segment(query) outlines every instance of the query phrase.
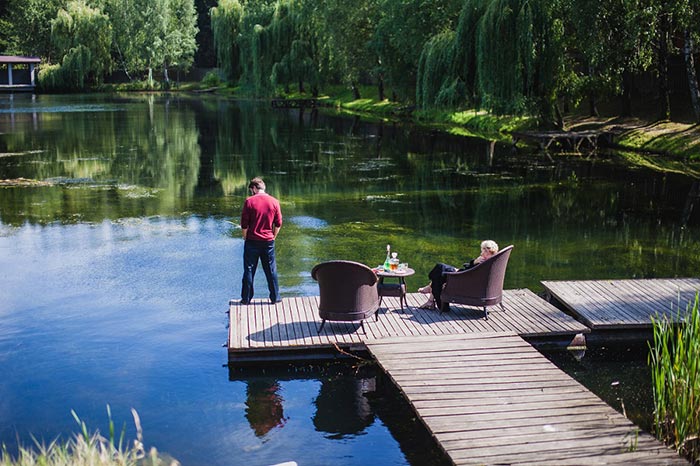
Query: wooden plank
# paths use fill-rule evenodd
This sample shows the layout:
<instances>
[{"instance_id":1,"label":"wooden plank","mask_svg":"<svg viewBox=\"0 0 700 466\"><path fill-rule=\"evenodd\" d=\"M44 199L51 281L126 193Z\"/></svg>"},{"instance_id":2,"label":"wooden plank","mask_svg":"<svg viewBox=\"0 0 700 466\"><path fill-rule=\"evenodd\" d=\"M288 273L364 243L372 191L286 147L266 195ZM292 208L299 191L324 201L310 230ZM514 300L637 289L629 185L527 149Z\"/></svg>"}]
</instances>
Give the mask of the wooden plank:
<instances>
[{"instance_id":1,"label":"wooden plank","mask_svg":"<svg viewBox=\"0 0 700 466\"><path fill-rule=\"evenodd\" d=\"M582 281L577 284L578 288L589 296L589 302L592 308L594 308L596 313L596 318L599 320L603 320L606 327L611 328L618 328L626 322L620 317L624 315L620 309L609 299L613 297L611 296L605 298L605 302L601 302L602 295L599 291L595 289L590 281Z\"/></svg>"},{"instance_id":2,"label":"wooden plank","mask_svg":"<svg viewBox=\"0 0 700 466\"><path fill-rule=\"evenodd\" d=\"M574 287L567 283L561 282L556 285L556 292L550 291L558 300L566 305L574 313L589 326L594 329L604 327L610 327L614 325L610 316L605 315L605 310L589 300L582 294L587 291Z\"/></svg>"},{"instance_id":3,"label":"wooden plank","mask_svg":"<svg viewBox=\"0 0 700 466\"><path fill-rule=\"evenodd\" d=\"M546 315L533 308L528 305L528 300L522 299L522 295L513 293L509 302L518 306L520 311L517 315L521 316L519 328L519 333L536 334L544 334L548 332L547 324L554 324L553 328L559 328L560 326L559 322L551 322Z\"/></svg>"},{"instance_id":4,"label":"wooden plank","mask_svg":"<svg viewBox=\"0 0 700 466\"><path fill-rule=\"evenodd\" d=\"M532 315L545 326L545 330L543 334L550 333L555 329L565 332L575 332L577 333L589 331L589 329L572 317L563 313L551 304L535 295L532 291L525 289L522 294L518 294L518 299L526 309L532 309Z\"/></svg>"},{"instance_id":5,"label":"wooden plank","mask_svg":"<svg viewBox=\"0 0 700 466\"><path fill-rule=\"evenodd\" d=\"M311 329L308 320L301 310L300 311L301 304L300 302L301 298L294 298L290 301L290 305L292 309L292 316L296 319L297 327L299 331L304 345L312 345Z\"/></svg>"},{"instance_id":6,"label":"wooden plank","mask_svg":"<svg viewBox=\"0 0 700 466\"><path fill-rule=\"evenodd\" d=\"M293 323L295 336L295 345L306 345L310 344L310 337L308 334L308 327L302 319L297 308L297 298L289 298L286 302L289 314L289 317Z\"/></svg>"}]
</instances>

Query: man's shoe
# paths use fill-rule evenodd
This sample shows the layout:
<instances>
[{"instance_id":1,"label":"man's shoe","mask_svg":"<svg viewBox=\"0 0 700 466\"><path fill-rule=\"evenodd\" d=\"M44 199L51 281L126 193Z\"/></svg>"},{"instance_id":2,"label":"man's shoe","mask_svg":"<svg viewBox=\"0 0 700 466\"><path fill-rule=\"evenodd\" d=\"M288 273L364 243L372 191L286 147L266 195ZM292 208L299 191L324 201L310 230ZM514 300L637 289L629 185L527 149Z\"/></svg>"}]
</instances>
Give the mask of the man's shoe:
<instances>
[{"instance_id":1,"label":"man's shoe","mask_svg":"<svg viewBox=\"0 0 700 466\"><path fill-rule=\"evenodd\" d=\"M279 299L275 301L271 300L270 301L271 304L277 304L282 302L282 299Z\"/></svg>"},{"instance_id":2,"label":"man's shoe","mask_svg":"<svg viewBox=\"0 0 700 466\"><path fill-rule=\"evenodd\" d=\"M241 305L249 305L250 303L250 301L241 300L239 303Z\"/></svg>"}]
</instances>

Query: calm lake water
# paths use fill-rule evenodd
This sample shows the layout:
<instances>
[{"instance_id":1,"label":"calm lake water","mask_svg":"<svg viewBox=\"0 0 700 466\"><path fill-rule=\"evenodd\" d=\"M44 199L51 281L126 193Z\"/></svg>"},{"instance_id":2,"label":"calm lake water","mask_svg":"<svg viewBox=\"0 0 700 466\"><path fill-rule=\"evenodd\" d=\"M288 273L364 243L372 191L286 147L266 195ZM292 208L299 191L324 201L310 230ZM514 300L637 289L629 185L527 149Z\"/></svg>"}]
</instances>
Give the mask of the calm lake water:
<instances>
[{"instance_id":1,"label":"calm lake water","mask_svg":"<svg viewBox=\"0 0 700 466\"><path fill-rule=\"evenodd\" d=\"M482 238L515 245L505 287L541 290L540 280L695 276L700 268L700 201L692 195L693 178L629 166L614 154L590 157L520 153L476 139L458 138L397 124L370 124L351 118L294 110L273 112L267 104L175 96L62 96L0 95L0 180L22 178L47 182L41 186L0 187L0 441L10 448L31 442L31 434L46 441L78 431L71 409L92 428L107 432L107 404L118 427L125 423L128 438L135 437L130 408L136 408L142 420L145 442L169 453L186 465L265 465L294 459L300 464L441 464L423 431L394 391L368 368L307 367L251 372L228 371L225 347L228 299L239 298L243 250L238 217L250 177L264 176L270 192L281 200L285 221L277 246L282 297L318 294L309 270L319 261L341 258L377 265L383 261L387 242L418 273L407 282L415 290L436 261L460 264L477 255ZM261 271L256 278L258 293L266 288Z\"/></svg>"}]
</instances>

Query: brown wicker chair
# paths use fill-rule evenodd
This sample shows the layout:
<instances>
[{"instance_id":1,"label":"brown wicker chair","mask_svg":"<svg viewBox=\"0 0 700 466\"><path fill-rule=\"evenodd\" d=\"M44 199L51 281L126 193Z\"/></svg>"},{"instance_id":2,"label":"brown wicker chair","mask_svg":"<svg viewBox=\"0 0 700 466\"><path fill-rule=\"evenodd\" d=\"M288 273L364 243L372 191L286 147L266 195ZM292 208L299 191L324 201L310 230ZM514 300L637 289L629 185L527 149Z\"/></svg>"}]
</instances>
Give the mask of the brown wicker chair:
<instances>
[{"instance_id":1,"label":"brown wicker chair","mask_svg":"<svg viewBox=\"0 0 700 466\"><path fill-rule=\"evenodd\" d=\"M364 332L363 320L374 314L377 320L380 300L377 287L378 278L370 268L363 264L350 261L335 260L322 263L315 266L311 271L312 278L318 282L320 294L319 313L322 323L318 331L320 334L325 324L326 320L351 322L360 321L360 326Z\"/></svg>"},{"instance_id":2,"label":"brown wicker chair","mask_svg":"<svg viewBox=\"0 0 700 466\"><path fill-rule=\"evenodd\" d=\"M449 303L454 303L482 307L485 314L485 319L489 319L487 307L498 305L505 311L502 302L503 285L508 261L513 245L504 248L491 258L467 270L447 273L444 287L441 294L442 311L449 309Z\"/></svg>"}]
</instances>

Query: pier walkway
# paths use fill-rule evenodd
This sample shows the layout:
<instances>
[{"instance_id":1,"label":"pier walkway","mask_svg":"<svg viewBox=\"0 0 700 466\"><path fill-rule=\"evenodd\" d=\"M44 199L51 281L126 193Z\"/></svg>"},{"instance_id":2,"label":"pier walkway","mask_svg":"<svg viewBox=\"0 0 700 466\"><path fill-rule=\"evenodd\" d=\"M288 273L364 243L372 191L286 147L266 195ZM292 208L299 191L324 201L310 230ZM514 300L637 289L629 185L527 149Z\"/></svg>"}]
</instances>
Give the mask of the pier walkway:
<instances>
[{"instance_id":1,"label":"pier walkway","mask_svg":"<svg viewBox=\"0 0 700 466\"><path fill-rule=\"evenodd\" d=\"M640 429L550 362L529 344L515 334L499 333L398 337L365 342L370 352L412 405L423 422L455 464L521 464L544 465L644 464L653 465L689 464L674 452Z\"/></svg>"}]
</instances>

